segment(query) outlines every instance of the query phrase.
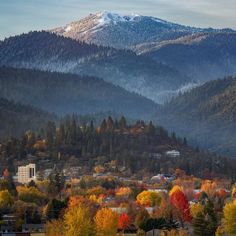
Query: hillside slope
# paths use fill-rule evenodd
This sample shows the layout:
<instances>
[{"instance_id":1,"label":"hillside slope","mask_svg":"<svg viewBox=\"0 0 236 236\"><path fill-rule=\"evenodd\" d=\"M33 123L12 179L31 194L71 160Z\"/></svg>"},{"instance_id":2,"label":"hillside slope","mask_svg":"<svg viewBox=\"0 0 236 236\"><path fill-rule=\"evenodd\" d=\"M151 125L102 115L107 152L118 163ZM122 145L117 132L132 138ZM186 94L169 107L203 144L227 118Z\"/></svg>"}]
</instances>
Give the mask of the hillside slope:
<instances>
[{"instance_id":1,"label":"hillside slope","mask_svg":"<svg viewBox=\"0 0 236 236\"><path fill-rule=\"evenodd\" d=\"M25 105L23 105L19 103L15 103L4 98L0 98L0 139L12 136L17 137L21 135L26 131L30 129L33 130L38 130L46 125L47 122L51 120L55 120L56 116L53 115L44 111L31 106Z\"/></svg>"},{"instance_id":2,"label":"hillside slope","mask_svg":"<svg viewBox=\"0 0 236 236\"><path fill-rule=\"evenodd\" d=\"M124 88L129 91L138 93L151 99L157 102L162 103L168 96L173 94L187 84L191 83L190 79L168 66L158 63L151 59L143 56L138 56L133 52L124 50L120 50L104 47L100 47L79 42L53 34L46 32L29 32L31 33L9 38L0 43L0 65L23 68L37 69L50 71L67 72L84 75L99 77L110 83L117 85Z\"/></svg>"},{"instance_id":3,"label":"hillside slope","mask_svg":"<svg viewBox=\"0 0 236 236\"><path fill-rule=\"evenodd\" d=\"M98 45L109 46L121 49L126 48L131 48L138 44L154 42L159 42L166 40L176 39L182 36L191 35L195 33L199 33L206 32L204 33L219 32L230 32L233 30L227 29L220 30L214 29L204 29L191 27L177 24L153 17L135 14L127 15L118 14L113 12L104 11L95 14L91 14L83 19L70 23L65 26L59 27L50 31L60 35L89 43L94 43Z\"/></svg>"},{"instance_id":4,"label":"hillside slope","mask_svg":"<svg viewBox=\"0 0 236 236\"><path fill-rule=\"evenodd\" d=\"M204 82L215 79L236 74L236 33L215 33L213 34L197 34L173 40L162 42L161 44L155 43L143 45L139 45L135 50L140 54L145 55L161 63L171 66L182 73L186 73L189 77L196 81Z\"/></svg>"},{"instance_id":5,"label":"hillside slope","mask_svg":"<svg viewBox=\"0 0 236 236\"><path fill-rule=\"evenodd\" d=\"M100 79L86 76L81 76L69 74L46 72L24 69L15 69L2 67L0 70L0 92L1 96L25 104L29 104L59 115L63 115L68 113L89 114L93 114L99 112L115 111L119 114L125 114L130 117L141 118L139 117L145 118L150 117L157 108L158 105L153 102L152 101L141 96L127 91L121 88L108 83Z\"/></svg>"},{"instance_id":6,"label":"hillside slope","mask_svg":"<svg viewBox=\"0 0 236 236\"><path fill-rule=\"evenodd\" d=\"M236 113L236 77L231 77L220 80L211 81L201 86L179 96L161 108L157 115L159 122L172 130L174 130L180 134L188 137L192 144L207 148L212 151L229 155L236 157Z\"/></svg>"}]
</instances>

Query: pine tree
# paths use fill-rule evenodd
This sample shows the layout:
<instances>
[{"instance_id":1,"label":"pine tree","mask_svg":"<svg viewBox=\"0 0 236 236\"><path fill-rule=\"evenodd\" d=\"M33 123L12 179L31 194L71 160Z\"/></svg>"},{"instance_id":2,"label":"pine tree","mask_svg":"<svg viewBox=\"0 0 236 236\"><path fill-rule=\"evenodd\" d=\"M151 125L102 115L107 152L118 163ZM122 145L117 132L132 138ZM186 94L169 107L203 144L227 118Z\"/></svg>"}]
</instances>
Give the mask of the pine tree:
<instances>
[{"instance_id":1,"label":"pine tree","mask_svg":"<svg viewBox=\"0 0 236 236\"><path fill-rule=\"evenodd\" d=\"M148 134L150 135L154 135L155 133L155 127L152 122L153 121L150 121L148 127Z\"/></svg>"},{"instance_id":2,"label":"pine tree","mask_svg":"<svg viewBox=\"0 0 236 236\"><path fill-rule=\"evenodd\" d=\"M201 213L198 213L196 217L196 218L193 219L192 223L194 231L194 235L199 236L206 236L207 234L206 230L207 224L205 220L205 216Z\"/></svg>"},{"instance_id":3,"label":"pine tree","mask_svg":"<svg viewBox=\"0 0 236 236\"><path fill-rule=\"evenodd\" d=\"M112 131L114 130L114 123L112 118L111 117L110 115L107 120L107 130L111 132Z\"/></svg>"},{"instance_id":4,"label":"pine tree","mask_svg":"<svg viewBox=\"0 0 236 236\"><path fill-rule=\"evenodd\" d=\"M107 131L107 123L105 119L104 119L101 124L100 127L100 132L103 133Z\"/></svg>"},{"instance_id":5,"label":"pine tree","mask_svg":"<svg viewBox=\"0 0 236 236\"><path fill-rule=\"evenodd\" d=\"M123 130L127 128L127 124L126 120L124 116L122 116L119 122L119 127L122 131Z\"/></svg>"}]
</instances>

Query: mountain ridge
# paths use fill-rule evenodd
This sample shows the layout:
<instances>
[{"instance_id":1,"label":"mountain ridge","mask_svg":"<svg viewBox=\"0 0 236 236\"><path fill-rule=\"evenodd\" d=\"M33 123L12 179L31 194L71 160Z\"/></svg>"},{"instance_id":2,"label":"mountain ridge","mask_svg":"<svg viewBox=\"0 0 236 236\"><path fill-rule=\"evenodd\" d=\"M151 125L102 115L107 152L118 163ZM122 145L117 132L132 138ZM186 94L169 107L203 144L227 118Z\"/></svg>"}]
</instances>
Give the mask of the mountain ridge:
<instances>
[{"instance_id":1,"label":"mountain ridge","mask_svg":"<svg viewBox=\"0 0 236 236\"><path fill-rule=\"evenodd\" d=\"M31 105L38 108L49 111L61 116L73 113L78 113L79 115L92 114L99 112L108 112L114 110L120 114L124 114L132 118L148 118L154 113L158 106L156 103L135 93L131 93L117 86L108 83L100 79L87 76L80 76L72 74L68 74L55 72L47 72L35 70L0 67L0 90L1 96L24 104Z\"/></svg>"},{"instance_id":2,"label":"mountain ridge","mask_svg":"<svg viewBox=\"0 0 236 236\"><path fill-rule=\"evenodd\" d=\"M86 17L68 24L66 26L54 28L50 31L60 35L89 43L94 43L98 45L109 46L117 48L128 48L141 43L150 42L160 42L169 39L174 39L183 36L196 33L231 32L236 32L231 29L224 29L202 28L186 26L166 21L159 18L148 16L144 16L137 14L128 15L115 13L107 11L91 14Z\"/></svg>"},{"instance_id":3,"label":"mountain ridge","mask_svg":"<svg viewBox=\"0 0 236 236\"><path fill-rule=\"evenodd\" d=\"M235 147L236 137L235 133L236 129L236 82L236 76L210 81L190 91L178 96L170 102L160 108L159 112L157 114L157 120L163 125L173 131L177 132L181 135L186 136L191 143L218 153L236 157L236 151Z\"/></svg>"},{"instance_id":4,"label":"mountain ridge","mask_svg":"<svg viewBox=\"0 0 236 236\"><path fill-rule=\"evenodd\" d=\"M168 66L164 65L144 56L138 56L133 52L129 50L118 50L113 48L91 45L43 31L41 32L32 32L18 36L9 38L3 41L0 45L0 65L6 66L33 69L37 69L47 71L54 71L99 77L110 83L117 85L131 92L138 93L158 103L163 103L171 94L176 92L182 87L192 82L187 76Z\"/></svg>"},{"instance_id":5,"label":"mountain ridge","mask_svg":"<svg viewBox=\"0 0 236 236\"><path fill-rule=\"evenodd\" d=\"M26 131L30 129L33 130L38 130L47 124L48 121L56 120L57 118L55 115L43 110L29 105L25 105L18 102L11 101L5 98L0 97L0 121L1 119L0 128L0 139L4 139L8 138L12 136L17 137L21 136Z\"/></svg>"}]
</instances>

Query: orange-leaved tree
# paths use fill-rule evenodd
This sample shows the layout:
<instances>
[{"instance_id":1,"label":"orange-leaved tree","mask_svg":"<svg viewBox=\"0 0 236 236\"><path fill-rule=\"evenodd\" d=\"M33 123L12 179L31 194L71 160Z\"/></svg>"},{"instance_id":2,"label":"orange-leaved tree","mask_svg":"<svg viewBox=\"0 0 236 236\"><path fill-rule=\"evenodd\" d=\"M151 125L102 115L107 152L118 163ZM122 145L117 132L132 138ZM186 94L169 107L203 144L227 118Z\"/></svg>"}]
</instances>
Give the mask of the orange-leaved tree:
<instances>
[{"instance_id":1,"label":"orange-leaved tree","mask_svg":"<svg viewBox=\"0 0 236 236\"><path fill-rule=\"evenodd\" d=\"M99 210L98 210L95 217L95 222L96 226L97 236L115 236L117 232L118 224L118 217L117 213L113 212L111 209L107 208L103 208Z\"/></svg>"}]
</instances>

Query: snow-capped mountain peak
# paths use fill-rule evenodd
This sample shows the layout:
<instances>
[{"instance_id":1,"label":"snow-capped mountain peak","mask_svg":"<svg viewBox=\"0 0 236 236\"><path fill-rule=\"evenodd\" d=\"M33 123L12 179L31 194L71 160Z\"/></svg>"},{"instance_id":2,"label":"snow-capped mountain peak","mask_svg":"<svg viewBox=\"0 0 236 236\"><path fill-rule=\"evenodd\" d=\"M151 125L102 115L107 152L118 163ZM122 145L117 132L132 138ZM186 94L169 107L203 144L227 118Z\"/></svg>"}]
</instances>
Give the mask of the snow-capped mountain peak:
<instances>
[{"instance_id":1,"label":"snow-capped mountain peak","mask_svg":"<svg viewBox=\"0 0 236 236\"><path fill-rule=\"evenodd\" d=\"M117 48L127 48L132 49L138 45L148 43L159 43L163 41L172 40L197 33L222 32L217 30L196 28L173 23L157 18L148 16L144 16L136 14L119 14L107 11L103 11L95 14L92 14L78 21L73 22L63 27L56 28L50 31L57 34L77 40L104 46L109 46Z\"/></svg>"},{"instance_id":2,"label":"snow-capped mountain peak","mask_svg":"<svg viewBox=\"0 0 236 236\"><path fill-rule=\"evenodd\" d=\"M95 15L97 16L98 20L98 22L102 25L113 23L113 24L117 24L119 22L128 22L133 21L139 17L141 16L133 13L129 15L123 15L107 11L103 11L96 14Z\"/></svg>"}]
</instances>

